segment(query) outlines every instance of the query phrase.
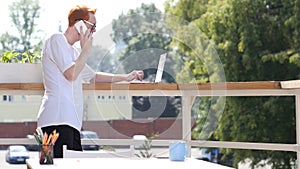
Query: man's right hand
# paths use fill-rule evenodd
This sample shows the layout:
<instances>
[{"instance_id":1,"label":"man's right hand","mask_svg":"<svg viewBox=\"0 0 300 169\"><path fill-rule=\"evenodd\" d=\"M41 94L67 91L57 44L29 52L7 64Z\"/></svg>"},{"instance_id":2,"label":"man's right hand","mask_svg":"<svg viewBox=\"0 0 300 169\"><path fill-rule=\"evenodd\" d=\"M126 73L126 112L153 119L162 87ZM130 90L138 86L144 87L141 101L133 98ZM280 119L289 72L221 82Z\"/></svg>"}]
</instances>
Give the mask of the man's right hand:
<instances>
[{"instance_id":1,"label":"man's right hand","mask_svg":"<svg viewBox=\"0 0 300 169\"><path fill-rule=\"evenodd\" d=\"M80 45L82 50L90 50L92 47L93 35L92 37L93 31L92 33L91 29L88 29L84 34L81 26L80 31Z\"/></svg>"}]
</instances>

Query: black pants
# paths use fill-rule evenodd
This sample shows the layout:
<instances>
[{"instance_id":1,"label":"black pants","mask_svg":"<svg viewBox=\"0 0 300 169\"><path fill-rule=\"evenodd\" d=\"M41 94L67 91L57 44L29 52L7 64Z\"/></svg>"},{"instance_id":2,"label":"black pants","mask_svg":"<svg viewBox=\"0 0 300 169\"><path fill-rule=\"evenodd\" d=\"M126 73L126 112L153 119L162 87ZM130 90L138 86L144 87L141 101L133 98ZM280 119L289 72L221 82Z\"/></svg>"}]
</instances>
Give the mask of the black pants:
<instances>
[{"instance_id":1,"label":"black pants","mask_svg":"<svg viewBox=\"0 0 300 169\"><path fill-rule=\"evenodd\" d=\"M70 126L66 125L58 125L54 126L50 126L44 127L42 129L43 133L51 134L55 129L58 134L59 132L59 136L54 146L54 158L63 158L63 145L67 145L67 149L71 150L82 151L81 140L80 136L80 132L74 128Z\"/></svg>"}]
</instances>

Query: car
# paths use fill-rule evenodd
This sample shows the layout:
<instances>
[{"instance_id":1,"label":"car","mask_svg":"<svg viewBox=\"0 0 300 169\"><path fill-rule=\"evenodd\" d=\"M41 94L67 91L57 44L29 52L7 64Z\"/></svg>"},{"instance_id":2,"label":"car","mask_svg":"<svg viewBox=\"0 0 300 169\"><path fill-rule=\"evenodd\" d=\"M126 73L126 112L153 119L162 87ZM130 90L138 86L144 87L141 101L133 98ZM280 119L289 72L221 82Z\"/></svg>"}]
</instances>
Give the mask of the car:
<instances>
[{"instance_id":1,"label":"car","mask_svg":"<svg viewBox=\"0 0 300 169\"><path fill-rule=\"evenodd\" d=\"M131 138L133 138L133 140L140 140L144 141L144 142L148 140L148 138L144 135L135 135ZM143 145L137 145L133 147L135 148L133 149L144 149Z\"/></svg>"},{"instance_id":2,"label":"car","mask_svg":"<svg viewBox=\"0 0 300 169\"><path fill-rule=\"evenodd\" d=\"M11 164L18 164L18 163L22 164L26 163L26 159L29 159L29 153L25 146L21 145L12 145L8 147L6 153L6 162L7 162Z\"/></svg>"},{"instance_id":3,"label":"car","mask_svg":"<svg viewBox=\"0 0 300 169\"><path fill-rule=\"evenodd\" d=\"M81 138L82 140L95 139L99 139L99 138L96 132L92 131L88 131L84 130L86 131L82 131L80 132ZM83 144L82 145L83 150L99 150L99 147L101 146L94 144L91 145Z\"/></svg>"}]
</instances>

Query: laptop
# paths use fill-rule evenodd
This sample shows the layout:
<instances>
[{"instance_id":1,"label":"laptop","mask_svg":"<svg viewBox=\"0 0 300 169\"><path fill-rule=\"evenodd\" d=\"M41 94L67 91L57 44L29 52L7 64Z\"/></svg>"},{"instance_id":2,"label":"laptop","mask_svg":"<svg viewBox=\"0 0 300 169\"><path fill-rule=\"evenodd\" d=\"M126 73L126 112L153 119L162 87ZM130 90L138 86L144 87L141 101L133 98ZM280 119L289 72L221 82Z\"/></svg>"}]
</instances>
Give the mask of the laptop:
<instances>
[{"instance_id":1,"label":"laptop","mask_svg":"<svg viewBox=\"0 0 300 169\"><path fill-rule=\"evenodd\" d=\"M166 61L167 53L164 53L160 55L160 57L157 69L156 76L154 82L142 80L143 81L138 80L134 80L129 83L159 83L161 82L164 69L164 66Z\"/></svg>"}]
</instances>

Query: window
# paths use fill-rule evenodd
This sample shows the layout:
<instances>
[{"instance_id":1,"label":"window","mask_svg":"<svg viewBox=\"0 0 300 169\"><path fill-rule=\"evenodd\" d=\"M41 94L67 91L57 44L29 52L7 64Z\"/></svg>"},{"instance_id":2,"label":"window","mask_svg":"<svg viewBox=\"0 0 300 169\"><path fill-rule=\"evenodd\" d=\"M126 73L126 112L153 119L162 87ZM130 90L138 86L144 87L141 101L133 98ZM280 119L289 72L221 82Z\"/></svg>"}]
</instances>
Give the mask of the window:
<instances>
[{"instance_id":1,"label":"window","mask_svg":"<svg viewBox=\"0 0 300 169\"><path fill-rule=\"evenodd\" d=\"M108 99L111 100L115 100L115 96L109 96Z\"/></svg>"},{"instance_id":2,"label":"window","mask_svg":"<svg viewBox=\"0 0 300 169\"><path fill-rule=\"evenodd\" d=\"M9 95L3 95L3 101L8 102L12 102L13 98L13 96Z\"/></svg>"},{"instance_id":3,"label":"window","mask_svg":"<svg viewBox=\"0 0 300 169\"><path fill-rule=\"evenodd\" d=\"M119 96L119 100L126 100L126 96Z\"/></svg>"},{"instance_id":4,"label":"window","mask_svg":"<svg viewBox=\"0 0 300 169\"><path fill-rule=\"evenodd\" d=\"M105 96L98 96L98 100L101 101L105 100Z\"/></svg>"}]
</instances>

